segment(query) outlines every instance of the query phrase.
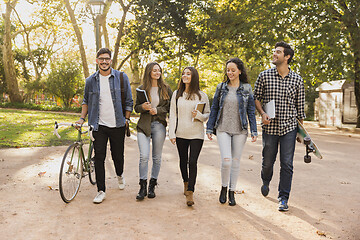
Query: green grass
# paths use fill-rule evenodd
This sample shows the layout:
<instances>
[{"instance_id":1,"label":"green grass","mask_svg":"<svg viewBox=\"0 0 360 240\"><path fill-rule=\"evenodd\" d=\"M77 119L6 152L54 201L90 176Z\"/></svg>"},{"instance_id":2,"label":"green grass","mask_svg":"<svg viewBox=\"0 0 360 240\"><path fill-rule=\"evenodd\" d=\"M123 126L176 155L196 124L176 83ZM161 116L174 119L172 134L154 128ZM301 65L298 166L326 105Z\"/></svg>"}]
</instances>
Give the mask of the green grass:
<instances>
[{"instance_id":1,"label":"green grass","mask_svg":"<svg viewBox=\"0 0 360 240\"><path fill-rule=\"evenodd\" d=\"M72 127L65 126L59 127L58 132L61 137L60 139L53 135L54 126L54 122L62 123L66 122L69 123L74 122L79 119L80 114L64 113L29 110L10 109L0 108L0 148L11 148L49 146L67 145L75 141L77 137L77 131ZM136 127L136 122L131 122L130 127L133 135ZM88 139L88 135L83 135L83 139Z\"/></svg>"},{"instance_id":2,"label":"green grass","mask_svg":"<svg viewBox=\"0 0 360 240\"><path fill-rule=\"evenodd\" d=\"M79 114L72 114L54 113L29 110L24 110L6 109L0 108L0 148L17 147L15 148L24 147L47 146L62 145L66 145L74 141L77 136L77 131L71 127L62 127L59 129L60 139L53 135L54 123L55 121L60 122L74 122L79 119Z\"/></svg>"}]
</instances>

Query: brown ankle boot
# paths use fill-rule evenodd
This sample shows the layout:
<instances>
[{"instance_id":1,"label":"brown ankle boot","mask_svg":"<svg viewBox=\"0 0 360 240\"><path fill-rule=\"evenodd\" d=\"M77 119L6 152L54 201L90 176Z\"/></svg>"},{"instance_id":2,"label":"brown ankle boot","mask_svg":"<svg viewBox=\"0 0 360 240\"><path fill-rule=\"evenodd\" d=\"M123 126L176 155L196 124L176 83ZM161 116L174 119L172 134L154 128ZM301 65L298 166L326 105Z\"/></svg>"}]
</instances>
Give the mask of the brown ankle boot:
<instances>
[{"instance_id":1,"label":"brown ankle boot","mask_svg":"<svg viewBox=\"0 0 360 240\"><path fill-rule=\"evenodd\" d=\"M184 195L187 196L188 182L184 182Z\"/></svg>"},{"instance_id":2,"label":"brown ankle boot","mask_svg":"<svg viewBox=\"0 0 360 240\"><path fill-rule=\"evenodd\" d=\"M186 202L188 206L192 206L194 204L193 195L194 192L192 191L187 191L186 200Z\"/></svg>"}]
</instances>

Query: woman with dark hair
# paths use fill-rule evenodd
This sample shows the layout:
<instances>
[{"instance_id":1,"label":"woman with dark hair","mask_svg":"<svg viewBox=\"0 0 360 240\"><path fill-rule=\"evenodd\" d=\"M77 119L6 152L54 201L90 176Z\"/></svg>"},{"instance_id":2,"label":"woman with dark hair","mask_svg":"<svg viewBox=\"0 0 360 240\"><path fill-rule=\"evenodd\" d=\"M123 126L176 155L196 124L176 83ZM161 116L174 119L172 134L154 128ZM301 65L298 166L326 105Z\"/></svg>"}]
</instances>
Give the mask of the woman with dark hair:
<instances>
[{"instance_id":1,"label":"woman with dark hair","mask_svg":"<svg viewBox=\"0 0 360 240\"><path fill-rule=\"evenodd\" d=\"M140 155L139 167L140 187L139 193L136 197L137 200L143 200L146 195L149 198L155 198L155 193L154 188L156 187L161 164L161 159L163 146L166 135L166 117L169 110L172 92L169 86L164 81L162 77L162 70L159 64L155 62L153 62L146 65L143 80L143 85L139 86L139 89L145 91L148 101L144 97L144 93L140 91L137 91L135 110L140 116L137 126L137 137ZM147 191L148 165L150 150L150 141L152 138L152 158L153 162L151 176L149 183L148 194Z\"/></svg>"},{"instance_id":2,"label":"woman with dark hair","mask_svg":"<svg viewBox=\"0 0 360 240\"><path fill-rule=\"evenodd\" d=\"M248 126L250 126L252 142L255 142L257 138L257 130L255 114L255 104L251 86L248 82L244 63L238 58L232 58L226 62L226 73L224 77L224 81L217 86L212 105L206 132L209 139L212 140L212 134L216 133L221 155L221 171L222 187L219 200L223 205L226 201L227 189L229 185L229 205L232 206L236 205L234 194L236 187L240 166L240 162L242 151L246 141L248 133Z\"/></svg>"},{"instance_id":3,"label":"woman with dark hair","mask_svg":"<svg viewBox=\"0 0 360 240\"><path fill-rule=\"evenodd\" d=\"M194 204L193 195L195 189L195 185L197 173L197 162L204 140L204 123L208 119L210 111L209 101L207 96L204 92L200 91L199 82L199 75L197 71L194 67L187 67L182 71L182 76L177 89L172 96L170 109L169 124L169 137L172 144L176 144L180 160L180 168L184 185L184 195L186 195L186 202L188 206L192 206ZM202 106L203 110L199 112L199 106Z\"/></svg>"}]
</instances>

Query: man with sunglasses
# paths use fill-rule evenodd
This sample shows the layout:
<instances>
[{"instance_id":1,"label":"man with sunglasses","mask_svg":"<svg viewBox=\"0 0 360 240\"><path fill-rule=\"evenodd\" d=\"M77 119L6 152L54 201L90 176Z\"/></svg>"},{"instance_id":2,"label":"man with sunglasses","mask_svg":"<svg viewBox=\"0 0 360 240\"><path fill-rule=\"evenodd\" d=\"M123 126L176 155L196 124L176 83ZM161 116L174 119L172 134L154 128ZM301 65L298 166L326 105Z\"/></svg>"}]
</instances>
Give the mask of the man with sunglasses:
<instances>
[{"instance_id":1,"label":"man with sunglasses","mask_svg":"<svg viewBox=\"0 0 360 240\"><path fill-rule=\"evenodd\" d=\"M95 170L98 193L92 202L97 203L101 203L105 198L105 169L104 165L106 156L107 145L108 139L110 142L110 149L116 172L120 189L124 189L125 185L125 181L123 176L124 156L124 148L125 130L130 121L130 117L133 107L133 101L128 76L124 73L111 68L111 51L107 48L102 48L97 51L96 60L99 70L95 73L86 79L85 89L80 120L75 123L83 124L88 113L88 123L94 127L93 136L95 139L94 143L95 159ZM123 82L119 82L122 74ZM124 99L124 110L122 104L122 99ZM124 93L125 97L120 95Z\"/></svg>"},{"instance_id":2,"label":"man with sunglasses","mask_svg":"<svg viewBox=\"0 0 360 240\"><path fill-rule=\"evenodd\" d=\"M261 176L263 183L261 190L262 195L266 197L269 192L269 185L273 175L273 168L278 151L280 145L280 179L278 189L279 211L287 211L288 207L287 203L289 198L291 187L293 171L293 161L297 131L297 118L302 122L305 117L304 108L305 100L304 83L302 78L290 69L289 65L294 55L294 51L288 43L282 42L277 42L273 51L273 57L272 62L276 67L264 71L260 73L255 84L254 93L256 107L262 118L262 139L263 143ZM275 101L275 118L269 118L270 112L266 113L262 105Z\"/></svg>"}]
</instances>

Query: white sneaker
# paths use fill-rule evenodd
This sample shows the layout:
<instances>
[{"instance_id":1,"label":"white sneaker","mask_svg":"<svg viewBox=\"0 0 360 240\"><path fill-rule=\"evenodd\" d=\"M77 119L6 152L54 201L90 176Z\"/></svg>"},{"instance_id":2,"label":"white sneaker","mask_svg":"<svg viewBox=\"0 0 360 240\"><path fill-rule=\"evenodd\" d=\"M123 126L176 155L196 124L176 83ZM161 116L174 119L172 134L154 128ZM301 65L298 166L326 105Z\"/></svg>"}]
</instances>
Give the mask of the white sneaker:
<instances>
[{"instance_id":1,"label":"white sneaker","mask_svg":"<svg viewBox=\"0 0 360 240\"><path fill-rule=\"evenodd\" d=\"M95 198L94 197L93 203L99 203L103 202L104 198L105 200L106 194L106 193L102 191L99 191Z\"/></svg>"},{"instance_id":2,"label":"white sneaker","mask_svg":"<svg viewBox=\"0 0 360 240\"><path fill-rule=\"evenodd\" d=\"M120 190L123 190L125 187L125 180L123 176L117 176L118 180L118 185Z\"/></svg>"}]
</instances>

